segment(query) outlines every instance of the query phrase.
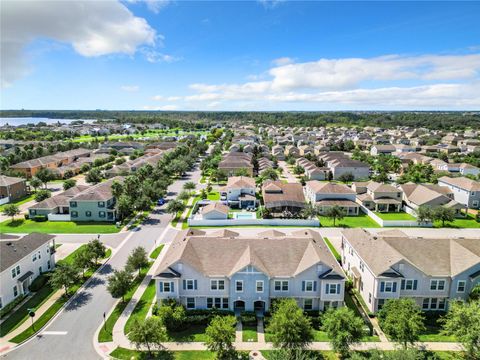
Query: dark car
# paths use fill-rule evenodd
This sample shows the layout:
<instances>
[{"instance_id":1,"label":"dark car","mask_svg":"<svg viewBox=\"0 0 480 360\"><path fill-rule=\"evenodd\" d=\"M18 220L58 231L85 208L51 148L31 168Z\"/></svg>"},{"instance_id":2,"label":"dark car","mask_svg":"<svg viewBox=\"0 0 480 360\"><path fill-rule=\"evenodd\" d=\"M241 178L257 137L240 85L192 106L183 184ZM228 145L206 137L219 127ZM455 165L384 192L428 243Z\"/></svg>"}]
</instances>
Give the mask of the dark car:
<instances>
[{"instance_id":1,"label":"dark car","mask_svg":"<svg viewBox=\"0 0 480 360\"><path fill-rule=\"evenodd\" d=\"M158 205L160 206L165 204L165 200L164 198L160 198L157 202L157 206Z\"/></svg>"}]
</instances>

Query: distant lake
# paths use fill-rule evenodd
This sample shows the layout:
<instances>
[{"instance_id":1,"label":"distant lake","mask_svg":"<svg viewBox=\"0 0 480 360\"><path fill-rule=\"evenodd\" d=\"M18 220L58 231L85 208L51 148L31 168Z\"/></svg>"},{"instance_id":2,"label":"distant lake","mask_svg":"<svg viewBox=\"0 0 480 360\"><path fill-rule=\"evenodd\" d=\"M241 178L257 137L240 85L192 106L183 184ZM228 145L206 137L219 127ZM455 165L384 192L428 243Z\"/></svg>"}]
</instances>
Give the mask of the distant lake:
<instances>
[{"instance_id":1,"label":"distant lake","mask_svg":"<svg viewBox=\"0 0 480 360\"><path fill-rule=\"evenodd\" d=\"M36 124L40 122L43 122L47 124L56 124L57 122L64 123L71 123L69 122L80 120L86 123L92 123L96 120L92 119L56 119L36 117L14 117L10 118L0 117L0 126L7 124L12 126L16 126L30 124Z\"/></svg>"}]
</instances>

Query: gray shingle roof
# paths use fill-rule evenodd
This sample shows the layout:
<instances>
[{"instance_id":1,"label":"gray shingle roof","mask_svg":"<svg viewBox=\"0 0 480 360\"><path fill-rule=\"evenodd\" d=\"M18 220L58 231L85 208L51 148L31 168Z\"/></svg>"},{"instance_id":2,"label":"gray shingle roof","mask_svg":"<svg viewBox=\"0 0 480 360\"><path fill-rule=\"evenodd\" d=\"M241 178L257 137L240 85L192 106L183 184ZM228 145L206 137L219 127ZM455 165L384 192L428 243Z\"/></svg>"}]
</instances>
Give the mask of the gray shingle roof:
<instances>
[{"instance_id":1,"label":"gray shingle roof","mask_svg":"<svg viewBox=\"0 0 480 360\"><path fill-rule=\"evenodd\" d=\"M31 233L19 239L3 239L3 234L0 243L0 271L3 271L9 268L23 258L28 255L41 246L50 241L55 237L54 235L37 233Z\"/></svg>"}]
</instances>

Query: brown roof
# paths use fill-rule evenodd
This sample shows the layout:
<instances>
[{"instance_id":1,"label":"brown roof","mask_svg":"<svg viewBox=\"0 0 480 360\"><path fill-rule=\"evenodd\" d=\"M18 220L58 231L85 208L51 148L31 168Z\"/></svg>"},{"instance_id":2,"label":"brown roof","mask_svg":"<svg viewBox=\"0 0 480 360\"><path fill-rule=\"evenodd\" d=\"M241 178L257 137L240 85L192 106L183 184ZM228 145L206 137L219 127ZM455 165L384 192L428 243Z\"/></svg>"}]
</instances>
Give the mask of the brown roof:
<instances>
[{"instance_id":1,"label":"brown roof","mask_svg":"<svg viewBox=\"0 0 480 360\"><path fill-rule=\"evenodd\" d=\"M275 181L266 181L262 189L263 200L266 208L270 208L288 206L300 207L304 207L305 201L302 185L298 183L284 183L279 180Z\"/></svg>"},{"instance_id":2,"label":"brown roof","mask_svg":"<svg viewBox=\"0 0 480 360\"><path fill-rule=\"evenodd\" d=\"M451 178L451 177L444 176L438 179L438 180L456 187L470 191L480 191L480 182L464 177Z\"/></svg>"},{"instance_id":3,"label":"brown roof","mask_svg":"<svg viewBox=\"0 0 480 360\"><path fill-rule=\"evenodd\" d=\"M4 187L8 186L25 181L25 179L17 177L13 177L2 175L0 175L0 187Z\"/></svg>"},{"instance_id":4,"label":"brown roof","mask_svg":"<svg viewBox=\"0 0 480 360\"><path fill-rule=\"evenodd\" d=\"M336 273L343 276L343 272L332 254L321 238L317 240L309 235L293 234L284 237L266 238L253 237L225 238L213 234L204 236L196 236L186 237L187 232L183 231L177 235L155 273L159 275L167 271L169 267L180 261L187 264L206 276L230 276L250 265L263 272L268 276L272 277L295 276L315 265L321 263L331 268Z\"/></svg>"},{"instance_id":5,"label":"brown roof","mask_svg":"<svg viewBox=\"0 0 480 360\"><path fill-rule=\"evenodd\" d=\"M344 236L367 265L377 276L390 269L392 265L404 260L430 276L454 276L480 263L480 241L476 239L467 239L459 238L453 239L423 238L409 237L402 232L373 235L362 229L347 229L342 232Z\"/></svg>"},{"instance_id":6,"label":"brown roof","mask_svg":"<svg viewBox=\"0 0 480 360\"><path fill-rule=\"evenodd\" d=\"M214 211L220 212L221 213L228 214L229 210L229 207L225 205L218 202L214 202L212 203L211 203L202 208L201 212L204 214Z\"/></svg>"},{"instance_id":7,"label":"brown roof","mask_svg":"<svg viewBox=\"0 0 480 360\"><path fill-rule=\"evenodd\" d=\"M235 176L233 177L229 177L228 180L226 187L225 186L226 189L231 188L255 188L255 179L250 177L242 176Z\"/></svg>"},{"instance_id":8,"label":"brown roof","mask_svg":"<svg viewBox=\"0 0 480 360\"><path fill-rule=\"evenodd\" d=\"M322 182L315 180L307 181L306 185L312 189L315 193L340 194L355 194L355 191L354 191L346 185L337 183L329 182Z\"/></svg>"}]
</instances>

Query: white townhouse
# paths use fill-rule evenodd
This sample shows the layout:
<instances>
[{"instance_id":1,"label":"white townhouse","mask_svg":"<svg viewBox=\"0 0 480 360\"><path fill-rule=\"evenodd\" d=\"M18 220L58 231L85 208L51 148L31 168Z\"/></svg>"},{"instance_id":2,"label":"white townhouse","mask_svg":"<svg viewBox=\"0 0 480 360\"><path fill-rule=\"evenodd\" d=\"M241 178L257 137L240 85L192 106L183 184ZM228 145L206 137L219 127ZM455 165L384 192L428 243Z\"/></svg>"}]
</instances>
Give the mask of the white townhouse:
<instances>
[{"instance_id":1,"label":"white townhouse","mask_svg":"<svg viewBox=\"0 0 480 360\"><path fill-rule=\"evenodd\" d=\"M272 229L249 237L240 237L238 233L225 229L208 234L203 231L189 229L178 234L170 246L155 272L157 301L174 298L188 309L219 309L255 311L268 311L273 300L279 298L294 298L300 307L306 310L323 310L328 307L343 307L345 276L340 266L319 234L310 230L299 230L286 234Z\"/></svg>"},{"instance_id":2,"label":"white townhouse","mask_svg":"<svg viewBox=\"0 0 480 360\"><path fill-rule=\"evenodd\" d=\"M0 308L2 308L17 298L28 294L30 285L37 276L54 268L55 264L55 248L54 235L36 233L32 233L22 237L7 235L1 235L0 246Z\"/></svg>"},{"instance_id":3,"label":"white townhouse","mask_svg":"<svg viewBox=\"0 0 480 360\"><path fill-rule=\"evenodd\" d=\"M476 209L480 209L480 182L463 177L459 177L453 178L444 176L438 179L438 185L448 187L453 193L455 201L467 206L469 208Z\"/></svg>"},{"instance_id":4,"label":"white townhouse","mask_svg":"<svg viewBox=\"0 0 480 360\"><path fill-rule=\"evenodd\" d=\"M372 234L365 230L357 228L342 230L342 265L344 270L353 280L353 285L360 293L370 311L375 312L379 310L387 300L404 297L413 298L423 311L446 311L448 307L448 301L454 299L466 300L473 287L480 283L480 243L478 239L467 239L463 238L447 239L410 237L399 230L390 230Z\"/></svg>"}]
</instances>

